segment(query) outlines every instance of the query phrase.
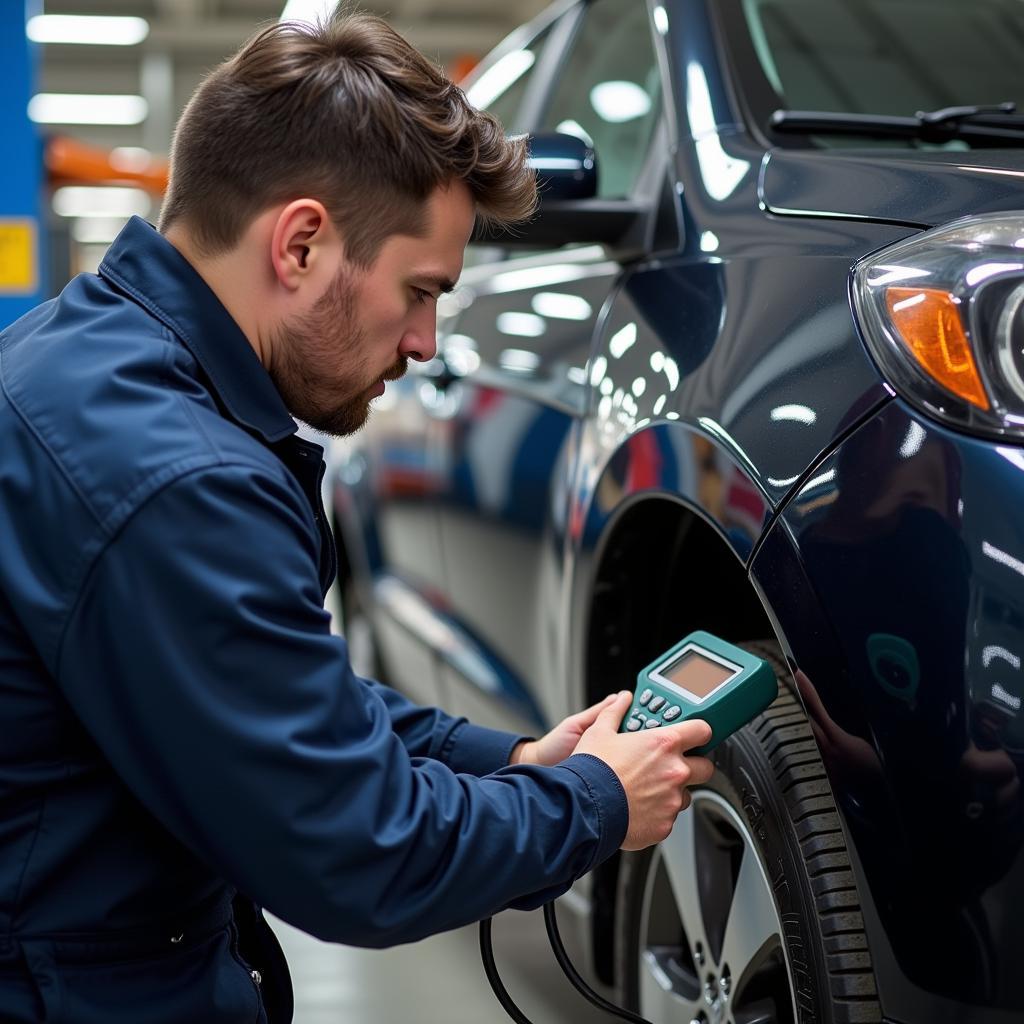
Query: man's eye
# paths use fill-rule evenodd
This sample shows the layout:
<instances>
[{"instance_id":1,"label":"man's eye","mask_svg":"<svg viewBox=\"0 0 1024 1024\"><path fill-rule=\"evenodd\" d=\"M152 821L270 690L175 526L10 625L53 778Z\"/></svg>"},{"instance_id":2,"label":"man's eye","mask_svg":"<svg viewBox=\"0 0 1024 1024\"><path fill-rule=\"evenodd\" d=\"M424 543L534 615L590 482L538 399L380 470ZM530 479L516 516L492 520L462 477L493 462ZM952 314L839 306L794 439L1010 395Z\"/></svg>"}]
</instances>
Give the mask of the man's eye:
<instances>
[{"instance_id":1,"label":"man's eye","mask_svg":"<svg viewBox=\"0 0 1024 1024\"><path fill-rule=\"evenodd\" d=\"M413 291L415 299L419 304L424 304L429 300L433 298L432 294L426 290L414 287Z\"/></svg>"}]
</instances>

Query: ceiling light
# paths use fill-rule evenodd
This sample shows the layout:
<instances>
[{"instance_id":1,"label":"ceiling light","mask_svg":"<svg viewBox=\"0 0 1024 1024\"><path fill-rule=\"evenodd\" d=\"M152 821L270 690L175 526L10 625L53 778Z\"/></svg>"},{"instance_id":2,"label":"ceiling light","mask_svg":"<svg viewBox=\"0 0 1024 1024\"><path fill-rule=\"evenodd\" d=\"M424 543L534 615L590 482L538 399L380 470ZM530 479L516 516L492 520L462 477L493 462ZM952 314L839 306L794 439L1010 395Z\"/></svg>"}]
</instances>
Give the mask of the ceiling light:
<instances>
[{"instance_id":1,"label":"ceiling light","mask_svg":"<svg viewBox=\"0 0 1024 1024\"><path fill-rule=\"evenodd\" d=\"M152 155L148 149L140 147L125 147L115 147L110 153L110 164L115 170L130 173L142 173L148 170L153 162Z\"/></svg>"},{"instance_id":2,"label":"ceiling light","mask_svg":"<svg viewBox=\"0 0 1024 1024\"><path fill-rule=\"evenodd\" d=\"M535 60L534 52L527 50L516 50L505 55L479 77L467 91L466 97L473 106L482 109L488 106L501 95L531 67Z\"/></svg>"},{"instance_id":3,"label":"ceiling light","mask_svg":"<svg viewBox=\"0 0 1024 1024\"><path fill-rule=\"evenodd\" d=\"M124 46L137 44L146 38L149 32L149 24L145 19L137 17L111 16L38 15L27 20L26 33L29 39L38 43L118 45Z\"/></svg>"},{"instance_id":4,"label":"ceiling light","mask_svg":"<svg viewBox=\"0 0 1024 1024\"><path fill-rule=\"evenodd\" d=\"M651 97L640 85L629 81L607 81L595 85L590 91L590 101L593 108L604 121L611 123L624 123L646 115L652 107Z\"/></svg>"},{"instance_id":5,"label":"ceiling light","mask_svg":"<svg viewBox=\"0 0 1024 1024\"><path fill-rule=\"evenodd\" d=\"M572 294L552 292L541 292L533 296L531 303L536 313L545 317L565 319L579 321L587 320L592 314L592 306L583 298Z\"/></svg>"},{"instance_id":6,"label":"ceiling light","mask_svg":"<svg viewBox=\"0 0 1024 1024\"><path fill-rule=\"evenodd\" d=\"M146 119L149 106L143 97L135 95L102 95L39 93L31 98L28 105L28 116L37 123L56 124L130 125L139 123Z\"/></svg>"},{"instance_id":7,"label":"ceiling light","mask_svg":"<svg viewBox=\"0 0 1024 1024\"><path fill-rule=\"evenodd\" d=\"M512 312L504 312L498 315L496 322L497 329L505 334L527 337L538 337L545 333L546 327L545 320L541 317L530 313Z\"/></svg>"},{"instance_id":8,"label":"ceiling light","mask_svg":"<svg viewBox=\"0 0 1024 1024\"><path fill-rule=\"evenodd\" d=\"M501 368L513 372L529 374L536 370L540 363L540 356L533 351L510 348L502 351L499 356L499 364Z\"/></svg>"},{"instance_id":9,"label":"ceiling light","mask_svg":"<svg viewBox=\"0 0 1024 1024\"><path fill-rule=\"evenodd\" d=\"M126 218L134 214L141 216L148 214L150 209L150 198L146 192L140 189L121 187L66 186L56 190L53 196L53 209L58 215L68 217L113 217Z\"/></svg>"},{"instance_id":10,"label":"ceiling light","mask_svg":"<svg viewBox=\"0 0 1024 1024\"><path fill-rule=\"evenodd\" d=\"M71 233L74 240L81 244L108 244L115 239L125 223L125 218L101 216L103 217L84 217L76 219L72 224Z\"/></svg>"}]
</instances>

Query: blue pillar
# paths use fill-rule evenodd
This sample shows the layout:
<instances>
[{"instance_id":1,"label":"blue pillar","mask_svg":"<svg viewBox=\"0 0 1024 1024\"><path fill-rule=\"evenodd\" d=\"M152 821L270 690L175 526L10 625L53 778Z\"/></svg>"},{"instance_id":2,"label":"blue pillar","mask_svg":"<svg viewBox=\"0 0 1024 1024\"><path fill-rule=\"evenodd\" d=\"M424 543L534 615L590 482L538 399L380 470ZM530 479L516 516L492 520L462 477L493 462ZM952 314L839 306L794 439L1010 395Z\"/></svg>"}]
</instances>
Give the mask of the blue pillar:
<instances>
[{"instance_id":1,"label":"blue pillar","mask_svg":"<svg viewBox=\"0 0 1024 1024\"><path fill-rule=\"evenodd\" d=\"M41 137L37 127L28 119L27 104L35 89L37 47L27 40L25 25L28 17L40 10L41 0L0 0L0 74L4 86L0 93L0 330L42 300L46 292L43 270L44 220L42 216L43 158Z\"/></svg>"}]
</instances>

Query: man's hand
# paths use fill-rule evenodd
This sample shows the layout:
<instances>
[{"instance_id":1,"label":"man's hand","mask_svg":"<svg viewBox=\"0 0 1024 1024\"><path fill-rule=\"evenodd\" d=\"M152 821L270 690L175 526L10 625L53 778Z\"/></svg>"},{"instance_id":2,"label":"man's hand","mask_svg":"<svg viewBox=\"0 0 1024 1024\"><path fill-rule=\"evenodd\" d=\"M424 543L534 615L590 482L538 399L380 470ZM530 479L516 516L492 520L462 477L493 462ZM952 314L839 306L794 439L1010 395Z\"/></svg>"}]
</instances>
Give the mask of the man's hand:
<instances>
[{"instance_id":1,"label":"man's hand","mask_svg":"<svg viewBox=\"0 0 1024 1024\"><path fill-rule=\"evenodd\" d=\"M707 782L714 772L714 765L706 757L684 757L685 751L704 744L711 739L711 727L700 719L633 733L619 733L618 728L632 701L632 693L624 690L598 707L596 719L577 744L574 753L587 753L602 759L617 775L626 793L629 807L629 824L622 850L639 850L665 839L670 833L678 814L690 805L690 795L684 787Z\"/></svg>"},{"instance_id":2,"label":"man's hand","mask_svg":"<svg viewBox=\"0 0 1024 1024\"><path fill-rule=\"evenodd\" d=\"M521 742L514 747L510 759L510 764L533 764L551 766L557 764L572 754L585 731L593 725L601 711L619 698L617 694L613 694L584 710L565 719L539 740Z\"/></svg>"}]
</instances>

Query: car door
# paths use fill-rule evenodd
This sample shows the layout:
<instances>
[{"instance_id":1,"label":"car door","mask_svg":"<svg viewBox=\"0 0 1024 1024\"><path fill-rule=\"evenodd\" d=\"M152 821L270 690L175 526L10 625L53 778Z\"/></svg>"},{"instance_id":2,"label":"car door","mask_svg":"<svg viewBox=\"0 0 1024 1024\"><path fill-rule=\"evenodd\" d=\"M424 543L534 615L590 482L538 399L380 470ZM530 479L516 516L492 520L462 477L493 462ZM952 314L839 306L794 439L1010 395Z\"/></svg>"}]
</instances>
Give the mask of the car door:
<instances>
[{"instance_id":1,"label":"car door","mask_svg":"<svg viewBox=\"0 0 1024 1024\"><path fill-rule=\"evenodd\" d=\"M371 651L365 655L365 672L382 671L387 680L417 701L429 704L444 703L438 671L438 656L459 658L460 638L447 619L439 582L443 574L434 497L439 485L439 433L434 427L444 421L447 398L437 385L444 369L436 359L426 363L410 362L407 377L392 383L374 404L370 425L355 436L335 443L333 455L340 465L336 520L348 524L347 555L354 562L350 593L342 595L352 645L358 646L356 620L364 608L372 620ZM530 103L543 56L562 20L565 5L548 11L507 38L483 63L470 94L513 129L520 124L521 110ZM501 259L501 250L477 248L468 254L467 262ZM439 335L444 333L446 318L442 308L439 314Z\"/></svg>"},{"instance_id":2,"label":"car door","mask_svg":"<svg viewBox=\"0 0 1024 1024\"><path fill-rule=\"evenodd\" d=\"M558 683L563 676L558 611L562 597L562 557L576 428L584 412L585 368L592 338L622 268L601 245L588 245L526 255L468 268L448 308L454 311L439 353L446 370L441 421L435 425L441 470L437 500L445 603L474 651L468 663L446 658L441 670L447 705L483 724L536 731L563 712ZM583 7L532 127L575 135L592 144L598 155L598 198L627 198L668 159L661 134L659 77L646 5L597 0Z\"/></svg>"}]
</instances>

